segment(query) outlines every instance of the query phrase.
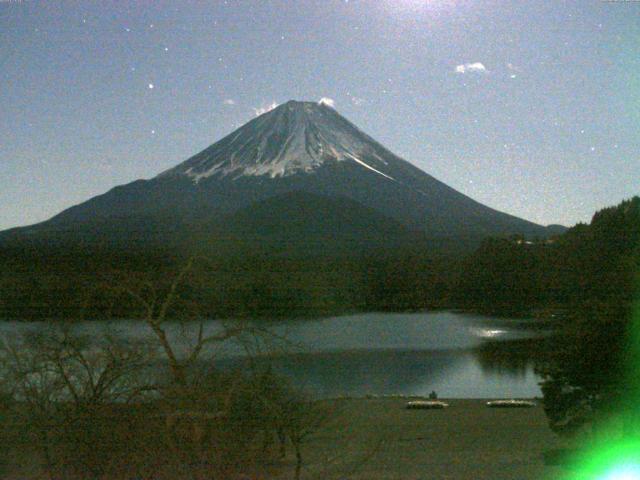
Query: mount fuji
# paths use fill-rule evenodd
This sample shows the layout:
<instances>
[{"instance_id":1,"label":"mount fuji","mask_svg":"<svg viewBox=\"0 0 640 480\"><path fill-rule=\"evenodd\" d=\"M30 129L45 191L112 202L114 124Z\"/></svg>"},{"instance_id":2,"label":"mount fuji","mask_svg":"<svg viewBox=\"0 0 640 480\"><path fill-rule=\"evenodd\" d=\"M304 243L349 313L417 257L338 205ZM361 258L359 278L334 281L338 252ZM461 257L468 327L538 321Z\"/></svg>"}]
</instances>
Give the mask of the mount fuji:
<instances>
[{"instance_id":1,"label":"mount fuji","mask_svg":"<svg viewBox=\"0 0 640 480\"><path fill-rule=\"evenodd\" d=\"M544 237L554 232L547 228L485 206L448 186L394 154L355 126L329 106L321 103L289 101L251 121L186 161L148 180L137 180L70 208L41 224L10 230L0 234L0 239L38 238L75 239L126 242L188 242L221 239L232 242L261 242L266 238L275 243L313 240L320 244L344 236L362 245L411 240L417 236L439 242L456 241L477 241L489 235L519 234Z\"/></svg>"}]
</instances>

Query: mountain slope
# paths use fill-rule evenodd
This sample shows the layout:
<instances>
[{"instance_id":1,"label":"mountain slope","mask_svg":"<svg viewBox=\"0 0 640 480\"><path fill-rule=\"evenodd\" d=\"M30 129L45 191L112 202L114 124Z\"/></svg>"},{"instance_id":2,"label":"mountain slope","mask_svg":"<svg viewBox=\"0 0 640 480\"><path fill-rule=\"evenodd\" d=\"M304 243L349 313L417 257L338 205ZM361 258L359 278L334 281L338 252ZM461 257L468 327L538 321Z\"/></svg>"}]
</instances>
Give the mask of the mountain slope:
<instances>
[{"instance_id":1,"label":"mountain slope","mask_svg":"<svg viewBox=\"0 0 640 480\"><path fill-rule=\"evenodd\" d=\"M299 191L293 191L262 200L217 220L205 221L192 240L194 247L202 245L215 248L217 253L243 251L250 251L254 254L261 253L269 255L284 254L289 257L311 255L317 256L359 254L374 249L400 248L423 240L421 236L410 231L400 223L352 200L345 198L335 198Z\"/></svg>"}]
</instances>

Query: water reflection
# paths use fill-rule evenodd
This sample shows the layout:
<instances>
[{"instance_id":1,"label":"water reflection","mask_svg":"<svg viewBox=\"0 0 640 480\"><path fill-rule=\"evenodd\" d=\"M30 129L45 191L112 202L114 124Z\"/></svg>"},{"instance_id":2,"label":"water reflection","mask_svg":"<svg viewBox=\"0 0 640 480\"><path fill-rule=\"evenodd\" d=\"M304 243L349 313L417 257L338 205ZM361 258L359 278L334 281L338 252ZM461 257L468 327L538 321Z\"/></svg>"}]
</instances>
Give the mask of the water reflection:
<instances>
[{"instance_id":1,"label":"water reflection","mask_svg":"<svg viewBox=\"0 0 640 480\"><path fill-rule=\"evenodd\" d=\"M255 362L270 363L274 369L289 377L291 381L318 397L378 395L427 395L434 389L443 397L473 398L532 397L541 394L533 367L539 341L532 339L531 323L443 312L407 314L363 314L301 322L278 322L268 327L279 337L286 337L289 341L279 355L260 355ZM273 351L273 346L258 339L248 339L244 344L230 344L203 352L210 366L228 368L245 367L242 356L248 349L257 352ZM148 326L140 322L122 322L100 323L85 322L76 326L79 332L97 338L105 332L116 333L133 340L154 340ZM178 350L188 351L198 325L167 324L167 332L173 344L182 346ZM8 323L0 324L0 333L6 337L19 331L42 328L36 324L17 324ZM215 333L221 329L221 323L213 320L205 323L205 334Z\"/></svg>"},{"instance_id":2,"label":"water reflection","mask_svg":"<svg viewBox=\"0 0 640 480\"><path fill-rule=\"evenodd\" d=\"M427 395L434 390L442 397L470 398L533 397L540 394L537 378L531 365L523 366L519 364L502 369L489 361L483 364L479 360L483 354L474 349L451 350L363 350L270 356L252 360L262 366L268 364L276 371L287 376L295 384L305 389L313 396L322 397L381 395ZM217 363L224 368L241 368L246 359L234 356Z\"/></svg>"},{"instance_id":3,"label":"water reflection","mask_svg":"<svg viewBox=\"0 0 640 480\"><path fill-rule=\"evenodd\" d=\"M545 358L549 344L547 338L541 337L539 338L521 339L502 342L500 341L488 341L474 349L474 354L478 363L484 372L488 374L505 375L522 378L535 368L535 366Z\"/></svg>"},{"instance_id":4,"label":"water reflection","mask_svg":"<svg viewBox=\"0 0 640 480\"><path fill-rule=\"evenodd\" d=\"M315 396L328 397L343 395L348 396L361 396L369 394L383 395L388 394L417 394L415 388L417 384L436 382L457 366L463 359L458 352L438 351L359 350L351 351L288 355L266 357L259 360L261 364L269 364L277 371L288 376L296 384L304 388ZM221 364L228 367L235 366L244 361L238 358L227 360Z\"/></svg>"}]
</instances>

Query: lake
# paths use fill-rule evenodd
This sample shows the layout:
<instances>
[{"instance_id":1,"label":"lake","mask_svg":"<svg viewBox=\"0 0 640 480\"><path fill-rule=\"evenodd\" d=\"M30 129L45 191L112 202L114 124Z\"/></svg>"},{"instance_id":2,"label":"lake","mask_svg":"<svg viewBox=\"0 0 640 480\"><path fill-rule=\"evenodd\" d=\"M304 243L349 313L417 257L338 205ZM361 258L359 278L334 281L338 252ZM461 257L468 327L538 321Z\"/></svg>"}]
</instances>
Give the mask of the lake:
<instances>
[{"instance_id":1,"label":"lake","mask_svg":"<svg viewBox=\"0 0 640 480\"><path fill-rule=\"evenodd\" d=\"M541 336L530 321L514 320L448 312L422 313L367 313L313 320L281 321L268 324L268 328L279 340L269 341L252 339L241 343L228 343L204 353L215 356L216 365L226 368L240 367L245 360L244 351L258 353L257 362L272 365L275 370L290 377L293 383L303 387L315 397L382 395L426 395L435 390L441 398L487 398L510 397L530 398L540 395L539 379L534 372L532 360L522 355L509 355L509 346L516 342ZM77 329L90 335L98 335L103 332L113 332L130 339L153 338L145 323L133 321L83 322ZM171 339L183 351L188 350L196 324L167 323L167 330ZM42 328L41 324L34 323L0 322L0 334L5 338L17 332ZM213 333L221 329L221 322L212 320L205 323L205 333ZM491 355L502 350L508 354Z\"/></svg>"}]
</instances>

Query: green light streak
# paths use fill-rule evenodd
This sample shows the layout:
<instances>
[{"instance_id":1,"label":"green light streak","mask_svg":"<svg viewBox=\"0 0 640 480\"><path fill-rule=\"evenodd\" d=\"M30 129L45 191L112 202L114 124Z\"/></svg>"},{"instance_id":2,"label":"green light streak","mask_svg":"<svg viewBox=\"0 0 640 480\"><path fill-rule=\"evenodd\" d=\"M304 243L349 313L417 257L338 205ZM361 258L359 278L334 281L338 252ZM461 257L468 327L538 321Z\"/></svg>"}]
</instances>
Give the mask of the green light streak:
<instances>
[{"instance_id":1,"label":"green light streak","mask_svg":"<svg viewBox=\"0 0 640 480\"><path fill-rule=\"evenodd\" d=\"M604 428L599 429L598 440L593 439L571 463L570 473L566 476L566 480L640 480L640 300L637 296L629 324L627 342L625 354L625 371L624 394L616 410L617 414L609 420Z\"/></svg>"},{"instance_id":2,"label":"green light streak","mask_svg":"<svg viewBox=\"0 0 640 480\"><path fill-rule=\"evenodd\" d=\"M640 441L636 440L620 440L609 446L600 446L589 450L576 458L578 468L568 476L568 480L640 480Z\"/></svg>"},{"instance_id":3,"label":"green light streak","mask_svg":"<svg viewBox=\"0 0 640 480\"><path fill-rule=\"evenodd\" d=\"M628 390L625 396L625 420L628 427L627 435L631 435L640 440L640 299L636 298L635 306L629 328L626 362L626 369L625 386Z\"/></svg>"}]
</instances>

